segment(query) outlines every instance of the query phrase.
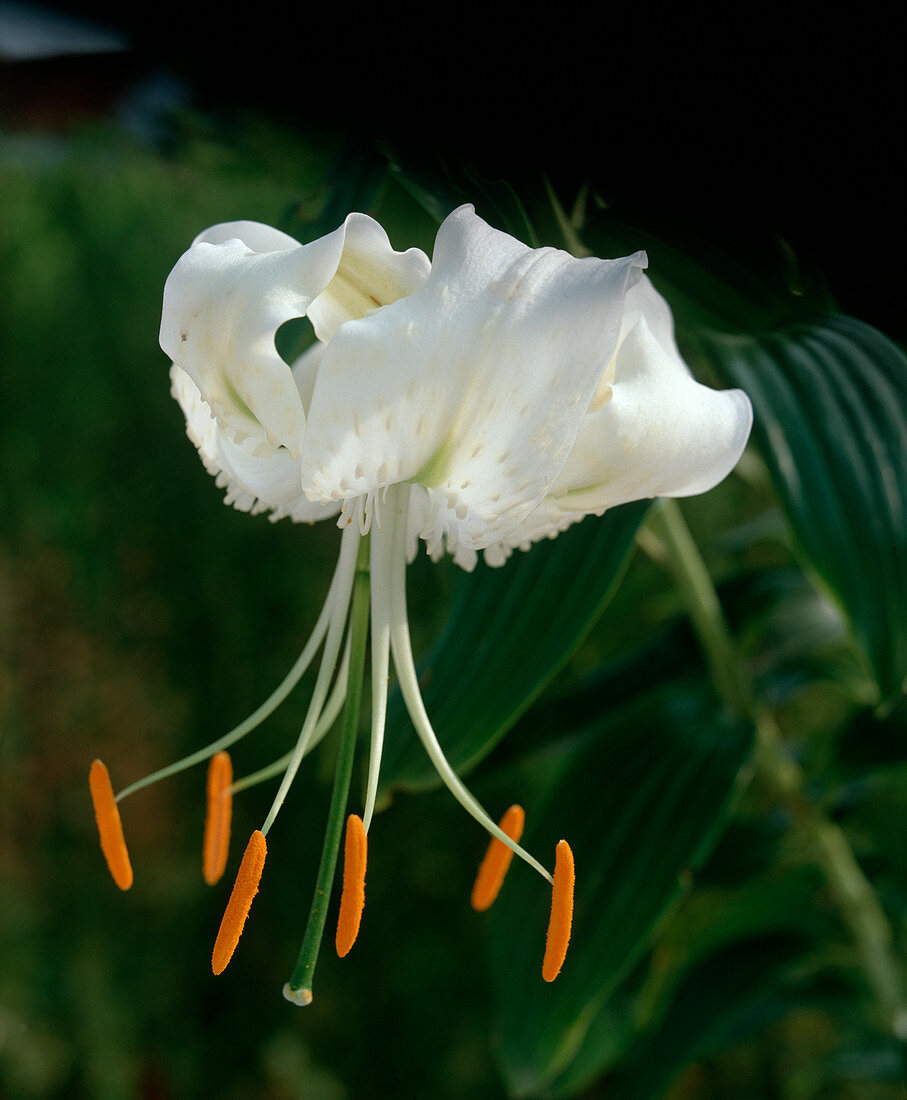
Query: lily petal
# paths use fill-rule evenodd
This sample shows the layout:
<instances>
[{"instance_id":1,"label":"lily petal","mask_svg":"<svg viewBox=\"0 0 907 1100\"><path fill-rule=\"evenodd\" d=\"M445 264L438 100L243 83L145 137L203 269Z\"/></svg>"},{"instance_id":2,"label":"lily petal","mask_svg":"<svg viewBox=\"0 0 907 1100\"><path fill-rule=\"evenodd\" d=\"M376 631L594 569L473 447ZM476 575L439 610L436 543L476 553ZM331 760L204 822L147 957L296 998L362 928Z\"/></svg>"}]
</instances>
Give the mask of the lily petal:
<instances>
[{"instance_id":1,"label":"lily petal","mask_svg":"<svg viewBox=\"0 0 907 1100\"><path fill-rule=\"evenodd\" d=\"M254 222L223 223L202 233L174 267L165 286L160 342L164 352L190 376L213 411L225 436L257 454L273 453L281 444L298 455L305 425L305 412L290 369L275 349L275 334L283 322L306 315L311 308L317 336L328 337L340 323L404 292L427 278L428 260L418 249L396 254L382 228L365 214L351 214L337 230L305 246L282 232Z\"/></svg>"},{"instance_id":2,"label":"lily petal","mask_svg":"<svg viewBox=\"0 0 907 1100\"><path fill-rule=\"evenodd\" d=\"M660 309L655 316L640 306L641 300L656 305L663 301L650 285L628 295L628 314L633 326L621 342L615 358L609 398L584 418L574 447L549 494L565 512L599 512L623 502L657 496L685 496L705 492L727 476L741 456L752 426L752 405L742 390L715 391L696 382L681 358Z\"/></svg>"},{"instance_id":3,"label":"lily petal","mask_svg":"<svg viewBox=\"0 0 907 1100\"><path fill-rule=\"evenodd\" d=\"M171 393L178 401L185 416L187 434L197 448L208 473L215 477L218 486L227 490L224 502L242 511L254 513L270 511L272 521L287 516L297 522L314 522L336 515L340 507L312 504L302 492L299 462L285 448L268 455L250 454L220 431L218 422L190 376L175 364L171 368Z\"/></svg>"},{"instance_id":4,"label":"lily petal","mask_svg":"<svg viewBox=\"0 0 907 1100\"><path fill-rule=\"evenodd\" d=\"M330 282L309 306L308 314L319 341L329 342L343 323L363 316L412 293L426 282L431 266L427 256L419 248L411 248L404 252L394 252L386 233L379 223L364 214L352 214L346 221L346 235L341 260Z\"/></svg>"},{"instance_id":5,"label":"lily petal","mask_svg":"<svg viewBox=\"0 0 907 1100\"><path fill-rule=\"evenodd\" d=\"M578 259L555 249L533 249L487 225L466 205L448 216L438 232L430 277L422 288L364 319L345 324L331 342L317 376L302 453L304 486L311 499L325 502L364 495L397 481L416 481L428 490L429 504L423 534L431 552L443 543L452 551L488 547L520 523L544 497L567 458L586 410L618 340L624 297L647 263L643 252L618 260Z\"/></svg>"}]
</instances>

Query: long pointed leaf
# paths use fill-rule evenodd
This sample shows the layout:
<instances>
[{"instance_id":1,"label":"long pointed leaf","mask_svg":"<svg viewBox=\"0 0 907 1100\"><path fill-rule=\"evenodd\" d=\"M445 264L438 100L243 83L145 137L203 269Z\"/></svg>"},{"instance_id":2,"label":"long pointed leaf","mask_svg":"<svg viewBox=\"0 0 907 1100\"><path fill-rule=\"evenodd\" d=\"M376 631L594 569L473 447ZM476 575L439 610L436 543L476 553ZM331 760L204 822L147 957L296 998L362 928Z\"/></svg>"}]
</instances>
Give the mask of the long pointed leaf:
<instances>
[{"instance_id":1,"label":"long pointed leaf","mask_svg":"<svg viewBox=\"0 0 907 1100\"><path fill-rule=\"evenodd\" d=\"M907 358L899 348L871 326L840 314L754 338L709 334L700 340L705 354L728 381L746 390L755 407L754 438L766 461L802 556L844 611L877 686L880 701L892 700L903 688L907 671Z\"/></svg>"}]
</instances>

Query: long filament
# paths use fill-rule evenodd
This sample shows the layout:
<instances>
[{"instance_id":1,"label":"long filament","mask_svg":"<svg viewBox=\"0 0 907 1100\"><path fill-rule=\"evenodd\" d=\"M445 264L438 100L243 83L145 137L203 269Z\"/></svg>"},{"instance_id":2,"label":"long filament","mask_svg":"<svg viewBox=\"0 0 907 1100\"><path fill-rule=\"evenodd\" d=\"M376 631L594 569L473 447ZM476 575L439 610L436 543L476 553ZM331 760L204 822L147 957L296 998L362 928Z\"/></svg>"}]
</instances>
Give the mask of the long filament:
<instances>
[{"instance_id":1,"label":"long filament","mask_svg":"<svg viewBox=\"0 0 907 1100\"><path fill-rule=\"evenodd\" d=\"M222 737L176 762L156 771L124 788L116 797L117 803L131 794L191 767L230 747L262 723L283 701L305 673L322 642L332 617L338 586L340 563L339 559L326 599L311 635L295 663L275 691L252 714Z\"/></svg>"},{"instance_id":2,"label":"long filament","mask_svg":"<svg viewBox=\"0 0 907 1100\"><path fill-rule=\"evenodd\" d=\"M405 549L406 523L406 502L401 515L397 517L392 559L391 610L391 647L399 684L408 711L417 733L432 763L445 785L469 814L491 834L537 871L548 883L553 883L553 876L533 857L499 827L465 786L450 766L437 739L422 699L413 657L407 618L405 579L406 562Z\"/></svg>"},{"instance_id":3,"label":"long filament","mask_svg":"<svg viewBox=\"0 0 907 1100\"><path fill-rule=\"evenodd\" d=\"M306 749L306 754L314 749L321 741L335 722L344 704L348 679L350 651L350 640L348 636L344 652L331 694L317 722ZM290 750L279 759L259 770L233 782L230 788L232 795L252 787L284 772L292 758L294 750Z\"/></svg>"},{"instance_id":4,"label":"long filament","mask_svg":"<svg viewBox=\"0 0 907 1100\"><path fill-rule=\"evenodd\" d=\"M392 580L392 559L395 529L398 518L398 493L395 489L391 491L390 507L384 510L384 527L373 524L370 536L371 606L371 726L369 764L363 815L363 826L367 834L373 816L377 795L385 729L388 693L390 634L390 591Z\"/></svg>"},{"instance_id":5,"label":"long filament","mask_svg":"<svg viewBox=\"0 0 907 1100\"><path fill-rule=\"evenodd\" d=\"M349 607L355 573L358 548L361 537L357 525L352 522L344 529L337 571L338 584L334 597L331 617L318 674L309 707L295 747L277 793L261 830L265 837L278 814L302 760L309 747L309 743L322 712L330 683L336 667Z\"/></svg>"}]
</instances>

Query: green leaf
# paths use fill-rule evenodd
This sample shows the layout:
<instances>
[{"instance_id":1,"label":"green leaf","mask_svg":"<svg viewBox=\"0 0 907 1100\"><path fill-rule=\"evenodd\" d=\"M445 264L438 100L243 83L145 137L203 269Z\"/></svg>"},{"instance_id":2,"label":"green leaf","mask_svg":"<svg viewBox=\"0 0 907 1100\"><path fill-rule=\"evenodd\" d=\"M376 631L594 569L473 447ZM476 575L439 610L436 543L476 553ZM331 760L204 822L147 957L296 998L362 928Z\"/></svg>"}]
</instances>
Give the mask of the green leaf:
<instances>
[{"instance_id":1,"label":"green leaf","mask_svg":"<svg viewBox=\"0 0 907 1100\"><path fill-rule=\"evenodd\" d=\"M492 749L564 664L598 619L623 575L635 534L650 502L641 502L613 509L601 518L590 517L557 537L534 545L528 553L516 552L502 568L490 568L481 562L474 573L457 577L453 606L446 630L419 670L424 700L439 740L455 769L466 773ZM398 692L389 700L387 742L382 770L383 784L415 790L438 786L438 777L417 740Z\"/></svg>"},{"instance_id":2,"label":"green leaf","mask_svg":"<svg viewBox=\"0 0 907 1100\"><path fill-rule=\"evenodd\" d=\"M816 898L822 887L821 877L810 868L754 876L737 889L698 887L683 899L658 937L649 956L607 1001L588 1033L575 1059L545 1093L552 1097L571 1097L609 1070L608 1095L652 1100L687 1063L717 1047L716 1036L735 1035L762 1022L767 1011L784 1012L788 1006L775 995L792 961L801 963L821 935Z\"/></svg>"},{"instance_id":3,"label":"green leaf","mask_svg":"<svg viewBox=\"0 0 907 1100\"><path fill-rule=\"evenodd\" d=\"M553 782L542 814L530 815L524 844L537 855L552 852L559 838L567 837L575 854L577 877L573 940L564 970L553 984L544 984L540 973L550 893L517 868L512 872L493 911L491 944L499 1060L513 1096L538 1095L565 1070L583 1046L585 1035L607 1000L649 944L656 926L680 891L680 877L702 857L716 837L739 771L753 745L751 728L726 716L711 691L695 683L672 683L593 725Z\"/></svg>"},{"instance_id":4,"label":"green leaf","mask_svg":"<svg viewBox=\"0 0 907 1100\"><path fill-rule=\"evenodd\" d=\"M873 327L844 315L833 315L758 336L703 333L696 342L725 380L747 391L755 408L754 440L767 464L801 554L823 586L843 610L876 685L880 702L892 701L903 689L907 668L907 356Z\"/></svg>"},{"instance_id":5,"label":"green leaf","mask_svg":"<svg viewBox=\"0 0 907 1100\"><path fill-rule=\"evenodd\" d=\"M643 1037L628 1060L609 1081L608 1094L618 1100L658 1100L684 1066L737 1040L790 1010L789 1002L777 994L779 989L790 976L808 947L801 937L779 932L731 944L700 961L684 978L659 1026Z\"/></svg>"}]
</instances>

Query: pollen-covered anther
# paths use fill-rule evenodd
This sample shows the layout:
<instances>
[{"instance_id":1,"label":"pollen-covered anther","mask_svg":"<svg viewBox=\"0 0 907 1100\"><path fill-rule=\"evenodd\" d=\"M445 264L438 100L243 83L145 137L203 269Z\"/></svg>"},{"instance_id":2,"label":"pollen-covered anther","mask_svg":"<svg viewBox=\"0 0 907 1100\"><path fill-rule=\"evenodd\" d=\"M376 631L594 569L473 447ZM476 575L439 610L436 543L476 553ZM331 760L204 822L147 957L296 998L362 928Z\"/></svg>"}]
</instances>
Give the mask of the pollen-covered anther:
<instances>
[{"instance_id":1,"label":"pollen-covered anther","mask_svg":"<svg viewBox=\"0 0 907 1100\"><path fill-rule=\"evenodd\" d=\"M133 884L133 873L123 833L121 820L117 806L107 768L100 759L95 759L90 767L89 782L102 851L114 881L121 890L128 890Z\"/></svg>"},{"instance_id":2,"label":"pollen-covered anther","mask_svg":"<svg viewBox=\"0 0 907 1100\"><path fill-rule=\"evenodd\" d=\"M471 905L477 911L485 911L493 904L500 890L514 854L512 849L497 838L492 838L479 868L471 895ZM499 822L500 829L515 842L519 842L524 827L525 813L521 806L514 804L508 809Z\"/></svg>"},{"instance_id":3,"label":"pollen-covered anther","mask_svg":"<svg viewBox=\"0 0 907 1100\"><path fill-rule=\"evenodd\" d=\"M214 885L223 875L228 857L232 812L232 797L231 786L233 776L231 758L227 752L221 750L211 758L207 775L207 808L203 848L203 876L207 885Z\"/></svg>"},{"instance_id":4,"label":"pollen-covered anther","mask_svg":"<svg viewBox=\"0 0 907 1100\"><path fill-rule=\"evenodd\" d=\"M567 841L562 839L558 844L556 850L556 861L553 881L551 907L542 972L543 979L547 982L553 981L559 974L565 959L570 939L572 923L575 879L573 854Z\"/></svg>"},{"instance_id":5,"label":"pollen-covered anther","mask_svg":"<svg viewBox=\"0 0 907 1100\"><path fill-rule=\"evenodd\" d=\"M212 955L212 970L215 975L221 974L230 961L241 936L253 899L257 893L267 853L265 837L261 831L257 830L252 833L244 854L217 936Z\"/></svg>"},{"instance_id":6,"label":"pollen-covered anther","mask_svg":"<svg viewBox=\"0 0 907 1100\"><path fill-rule=\"evenodd\" d=\"M338 957L343 957L349 952L357 939L365 900L365 879L367 860L367 837L362 819L357 815L349 815L347 822L344 847L344 861L342 893L335 942Z\"/></svg>"}]
</instances>

